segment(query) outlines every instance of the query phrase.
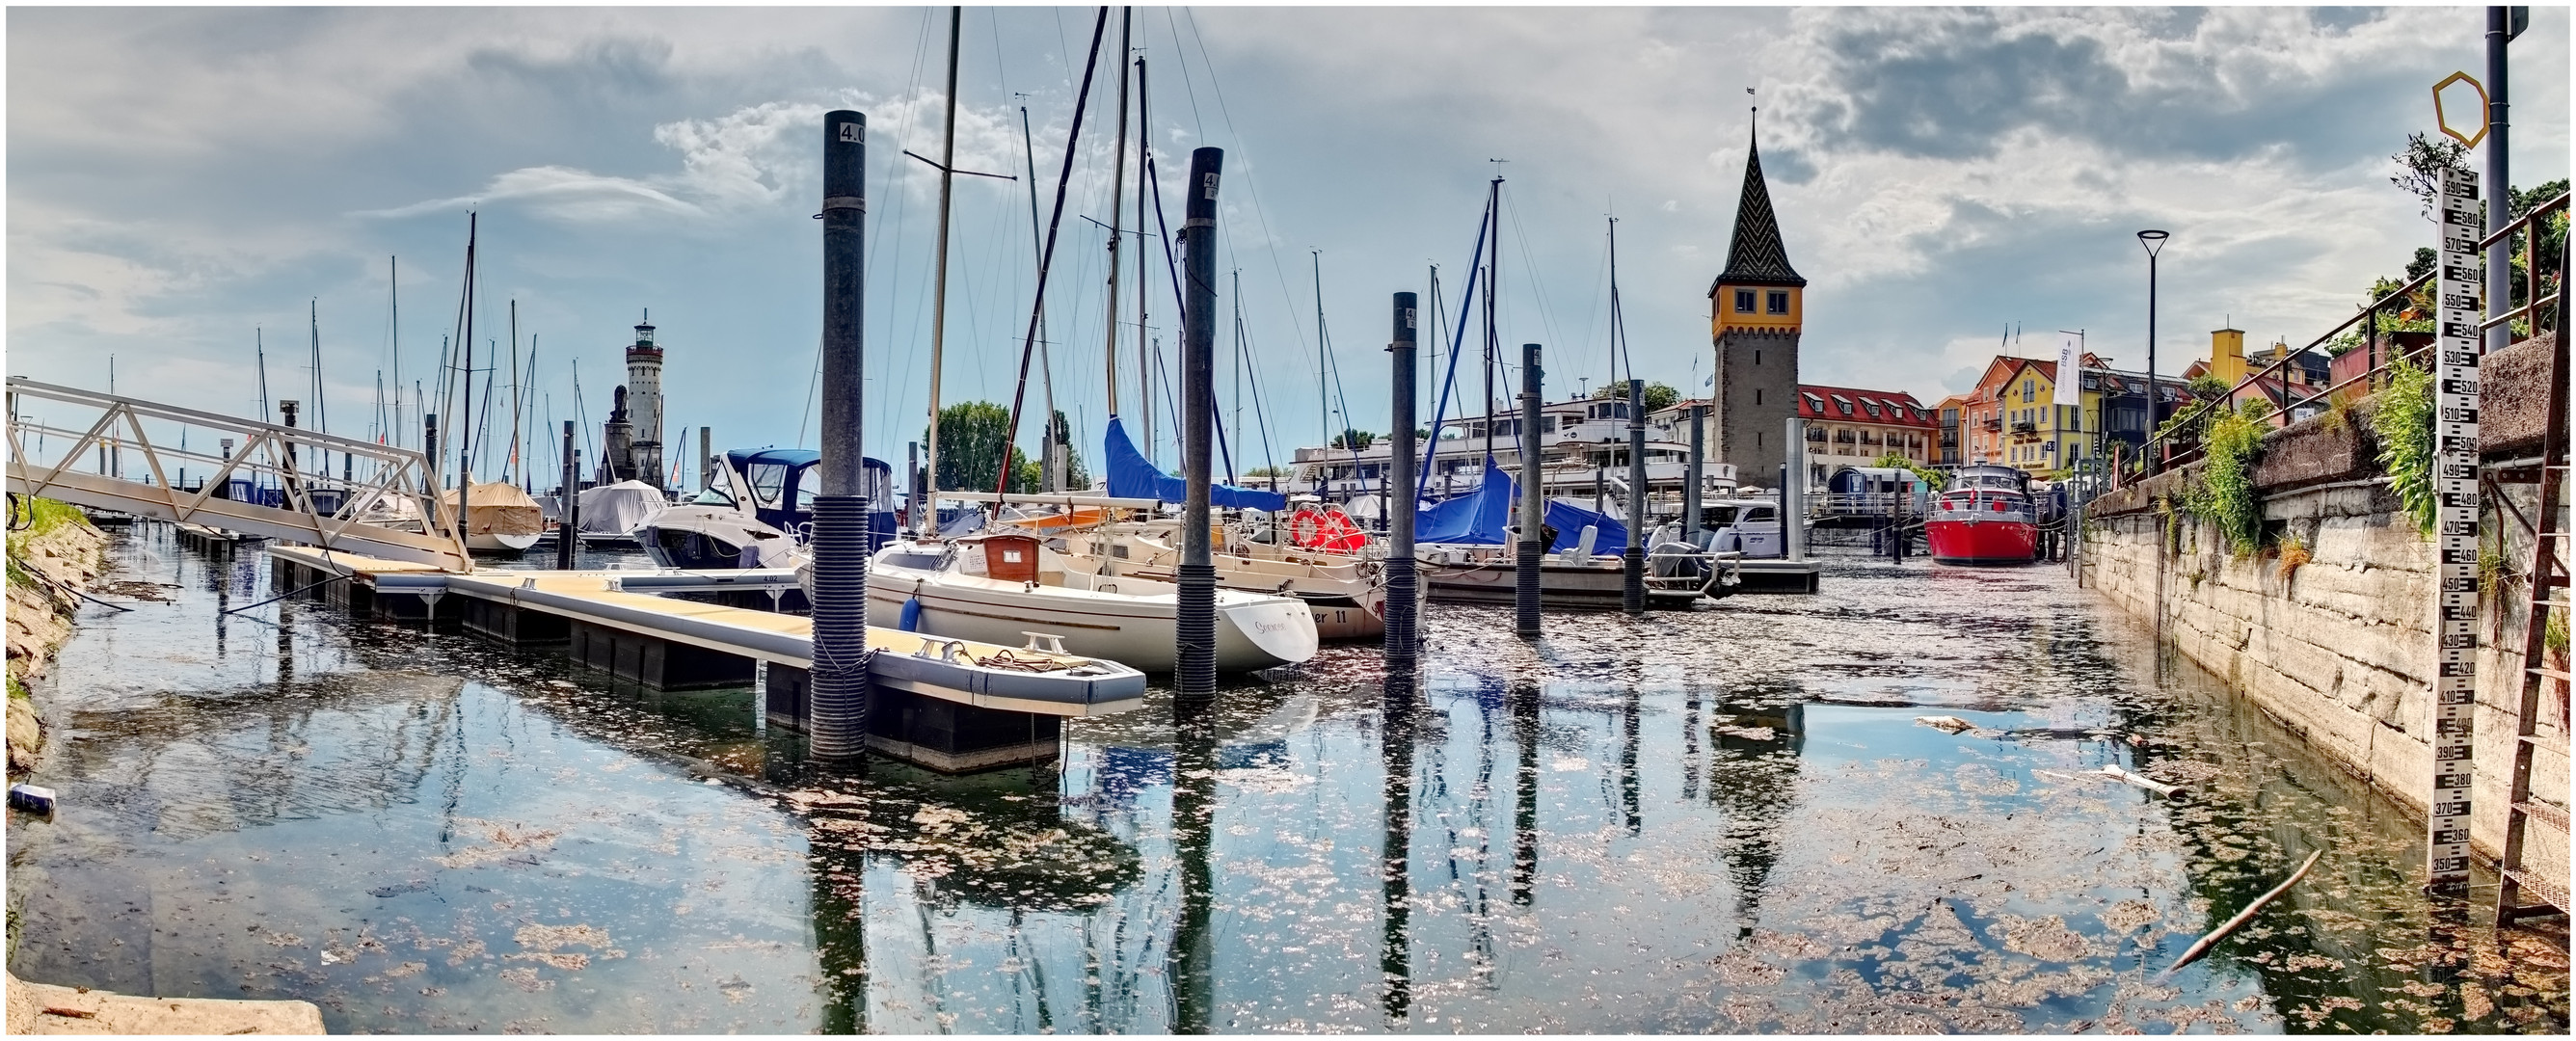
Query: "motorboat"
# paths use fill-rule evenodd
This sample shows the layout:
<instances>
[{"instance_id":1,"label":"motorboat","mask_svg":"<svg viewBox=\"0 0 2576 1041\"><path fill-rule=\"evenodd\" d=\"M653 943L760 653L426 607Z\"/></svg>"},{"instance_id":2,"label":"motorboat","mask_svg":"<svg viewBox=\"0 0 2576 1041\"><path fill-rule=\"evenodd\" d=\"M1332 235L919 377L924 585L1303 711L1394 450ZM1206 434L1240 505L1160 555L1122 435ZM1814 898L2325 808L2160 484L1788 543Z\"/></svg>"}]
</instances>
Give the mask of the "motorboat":
<instances>
[{"instance_id":1,"label":"motorboat","mask_svg":"<svg viewBox=\"0 0 2576 1041\"><path fill-rule=\"evenodd\" d=\"M661 567L694 570L757 567L792 567L798 550L810 537L821 454L812 450L767 448L724 452L711 485L690 502L660 510L633 530L644 551ZM870 457L865 460L865 486L861 493L872 507L869 516L873 544L894 534L890 466Z\"/></svg>"},{"instance_id":2,"label":"motorboat","mask_svg":"<svg viewBox=\"0 0 2576 1041\"><path fill-rule=\"evenodd\" d=\"M965 640L1016 645L1033 640L1050 649L1120 662L1146 672L1170 672L1176 668L1178 589L1172 582L1078 568L1030 534L1004 531L950 540L901 540L875 553L867 584L867 624ZM1318 651L1319 633L1306 603L1293 597L1220 588L1215 595L1216 668L1226 672L1242 672L1307 661Z\"/></svg>"},{"instance_id":3,"label":"motorboat","mask_svg":"<svg viewBox=\"0 0 2576 1041\"><path fill-rule=\"evenodd\" d=\"M1932 506L1924 527L1931 555L1936 563L1962 565L2022 565L2034 562L2039 556L2037 513L2030 491L2029 475L2020 468L1980 463L1961 467Z\"/></svg>"}]
</instances>

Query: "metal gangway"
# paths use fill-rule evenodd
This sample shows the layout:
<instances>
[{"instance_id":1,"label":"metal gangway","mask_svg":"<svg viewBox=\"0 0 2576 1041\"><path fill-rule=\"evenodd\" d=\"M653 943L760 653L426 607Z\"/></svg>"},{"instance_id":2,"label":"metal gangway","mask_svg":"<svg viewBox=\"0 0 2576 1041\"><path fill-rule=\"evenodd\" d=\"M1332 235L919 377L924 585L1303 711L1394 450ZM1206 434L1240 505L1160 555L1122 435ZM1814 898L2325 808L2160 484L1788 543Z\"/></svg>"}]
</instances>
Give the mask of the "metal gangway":
<instances>
[{"instance_id":1,"label":"metal gangway","mask_svg":"<svg viewBox=\"0 0 2576 1041\"><path fill-rule=\"evenodd\" d=\"M451 505L431 491L438 483L423 453L299 428L11 377L6 382L8 424L6 486L11 494L46 497L85 507L213 528L378 558L425 564L460 573L474 570ZM193 465L207 475L190 488L171 479ZM410 517L417 530L361 520ZM342 476L330 477L327 462L339 455ZM130 479L126 468L138 461L145 480ZM266 493L235 497L240 489Z\"/></svg>"}]
</instances>

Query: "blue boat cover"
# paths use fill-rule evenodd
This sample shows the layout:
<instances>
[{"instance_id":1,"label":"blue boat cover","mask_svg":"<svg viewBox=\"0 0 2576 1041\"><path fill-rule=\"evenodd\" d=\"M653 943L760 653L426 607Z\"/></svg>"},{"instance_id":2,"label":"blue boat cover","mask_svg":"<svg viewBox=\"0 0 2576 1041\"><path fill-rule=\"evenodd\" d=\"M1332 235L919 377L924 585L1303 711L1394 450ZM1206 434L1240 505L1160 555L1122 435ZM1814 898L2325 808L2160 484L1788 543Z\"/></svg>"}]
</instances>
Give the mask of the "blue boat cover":
<instances>
[{"instance_id":1,"label":"blue boat cover","mask_svg":"<svg viewBox=\"0 0 2576 1041\"><path fill-rule=\"evenodd\" d=\"M1153 498L1170 504L1186 501L1186 480L1160 473L1133 445L1118 417L1111 416L1104 437L1107 472L1108 495L1120 498ZM1287 498L1284 494L1237 487L1220 483L1211 483L1211 504L1218 507L1280 511L1287 507Z\"/></svg>"},{"instance_id":2,"label":"blue boat cover","mask_svg":"<svg viewBox=\"0 0 2576 1041\"><path fill-rule=\"evenodd\" d=\"M1507 541L1506 528L1515 488L1511 477L1488 460L1484 478L1476 492L1421 508L1417 513L1416 538L1419 543L1442 543L1472 545L1501 545ZM1628 535L1621 520L1552 499L1546 505L1544 523L1555 528L1558 535L1549 549L1553 552L1578 548L1584 526L1596 527L1593 555L1618 555L1625 551Z\"/></svg>"}]
</instances>

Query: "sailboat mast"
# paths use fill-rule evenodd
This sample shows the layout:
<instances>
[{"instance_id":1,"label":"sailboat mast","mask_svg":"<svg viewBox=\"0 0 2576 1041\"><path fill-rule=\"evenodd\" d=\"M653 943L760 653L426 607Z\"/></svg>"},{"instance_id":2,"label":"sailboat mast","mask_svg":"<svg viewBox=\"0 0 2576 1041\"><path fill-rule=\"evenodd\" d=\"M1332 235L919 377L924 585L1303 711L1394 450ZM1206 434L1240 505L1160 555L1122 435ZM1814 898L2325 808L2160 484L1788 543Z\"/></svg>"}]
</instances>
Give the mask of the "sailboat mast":
<instances>
[{"instance_id":1,"label":"sailboat mast","mask_svg":"<svg viewBox=\"0 0 2576 1041\"><path fill-rule=\"evenodd\" d=\"M1112 219L1109 223L1109 274L1106 312L1107 406L1112 418L1119 414L1117 365L1119 313L1118 288L1123 196L1119 191L1125 179L1125 156L1128 128L1128 78L1125 58L1131 51L1132 8L1121 7L1120 82L1118 96L1118 124L1113 154L1113 174L1111 182Z\"/></svg>"},{"instance_id":2,"label":"sailboat mast","mask_svg":"<svg viewBox=\"0 0 2576 1041\"><path fill-rule=\"evenodd\" d=\"M1319 412L1326 435L1326 445L1328 450L1339 435L1331 431L1331 400L1327 386L1326 367L1328 348L1324 341L1324 318L1321 300L1320 271L1320 250L1310 249L1316 303L1318 375L1318 398ZM1321 476L1330 472L1328 466L1317 477L1317 490L1319 495L1329 487L1327 476Z\"/></svg>"},{"instance_id":3,"label":"sailboat mast","mask_svg":"<svg viewBox=\"0 0 2576 1041\"><path fill-rule=\"evenodd\" d=\"M1486 433L1485 453L1488 464L1493 461L1497 406L1494 391L1494 376L1498 360L1498 342L1496 320L1496 287L1499 281L1499 188L1503 181L1498 175L1489 184L1488 228L1486 237L1489 245L1484 292L1484 387L1487 406L1484 425Z\"/></svg>"},{"instance_id":4,"label":"sailboat mast","mask_svg":"<svg viewBox=\"0 0 2576 1041\"><path fill-rule=\"evenodd\" d=\"M309 301L308 321L310 372L308 383L314 418L313 430L327 433L327 408L323 399L321 361L318 338L318 299ZM309 459L313 472L327 476L328 466L328 449L313 449L317 458Z\"/></svg>"},{"instance_id":5,"label":"sailboat mast","mask_svg":"<svg viewBox=\"0 0 2576 1041\"><path fill-rule=\"evenodd\" d=\"M520 447L520 414L523 402L520 390L521 373L519 365L519 338L516 317L516 302L514 298L509 301L508 317L509 331L512 339L511 402L512 424L501 475L503 481L515 483L519 471L518 458Z\"/></svg>"},{"instance_id":6,"label":"sailboat mast","mask_svg":"<svg viewBox=\"0 0 2576 1041\"><path fill-rule=\"evenodd\" d=\"M926 455L932 490L937 489L939 469L941 382L943 371L945 307L948 272L958 69L963 6L952 6L952 13L945 96L946 125L939 173L940 179L937 255L934 295ZM921 512L921 532L925 537L936 530L936 498ZM1007 471L1009 464L1008 445L1004 446L1003 467Z\"/></svg>"},{"instance_id":7,"label":"sailboat mast","mask_svg":"<svg viewBox=\"0 0 2576 1041\"><path fill-rule=\"evenodd\" d=\"M1155 368L1148 356L1148 292L1151 284L1146 267L1149 252L1142 242L1142 228L1148 204L1147 198L1151 139L1146 60L1140 55L1135 58L1138 127L1136 186L1139 222L1138 236L1139 248L1136 252L1136 294L1138 298L1138 377L1144 453L1151 463L1156 449L1152 385Z\"/></svg>"},{"instance_id":8,"label":"sailboat mast","mask_svg":"<svg viewBox=\"0 0 2576 1041\"><path fill-rule=\"evenodd\" d=\"M1037 309L1038 346L1045 417L1042 423L1041 454L1041 489L1048 491L1062 491L1063 474L1058 471L1055 448L1057 441L1056 412L1052 394L1051 362L1042 306ZM1024 158L1032 235L1033 262L1043 265L1043 240L1040 226L1033 154L1033 140L1027 107L1023 104L1019 109L1023 119Z\"/></svg>"},{"instance_id":9,"label":"sailboat mast","mask_svg":"<svg viewBox=\"0 0 2576 1041\"><path fill-rule=\"evenodd\" d=\"M394 447L403 447L403 432L400 366L397 258L389 254L389 277L390 331L394 393L391 404L391 425L389 429Z\"/></svg>"},{"instance_id":10,"label":"sailboat mast","mask_svg":"<svg viewBox=\"0 0 2576 1041\"><path fill-rule=\"evenodd\" d=\"M464 411L455 429L461 442L458 448L459 475L457 484L458 502L456 521L462 531L470 532L468 517L472 470L472 396L473 354L471 348L474 313L474 292L479 214L469 213L469 240L466 258L466 274L463 295L461 341L463 364L461 395Z\"/></svg>"}]
</instances>

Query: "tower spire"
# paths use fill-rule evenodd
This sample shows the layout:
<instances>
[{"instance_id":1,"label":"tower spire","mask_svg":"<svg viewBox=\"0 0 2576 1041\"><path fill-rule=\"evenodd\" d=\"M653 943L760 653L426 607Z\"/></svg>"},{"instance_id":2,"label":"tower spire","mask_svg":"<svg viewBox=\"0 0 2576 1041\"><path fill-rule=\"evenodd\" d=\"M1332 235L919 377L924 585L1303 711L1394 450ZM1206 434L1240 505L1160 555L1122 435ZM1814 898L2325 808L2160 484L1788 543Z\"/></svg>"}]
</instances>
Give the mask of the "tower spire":
<instances>
[{"instance_id":1,"label":"tower spire","mask_svg":"<svg viewBox=\"0 0 2576 1041\"><path fill-rule=\"evenodd\" d=\"M1804 287L1807 281L1790 266L1760 163L1756 130L1748 129L1748 159L1726 268L1715 282L1722 285L1754 285ZM1758 106L1754 117L1758 122Z\"/></svg>"}]
</instances>

